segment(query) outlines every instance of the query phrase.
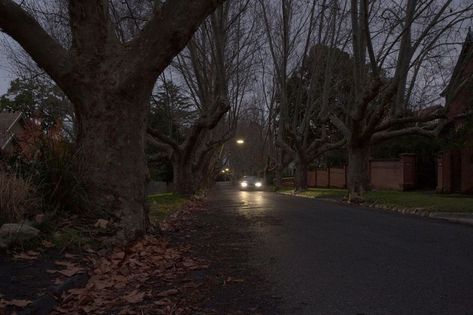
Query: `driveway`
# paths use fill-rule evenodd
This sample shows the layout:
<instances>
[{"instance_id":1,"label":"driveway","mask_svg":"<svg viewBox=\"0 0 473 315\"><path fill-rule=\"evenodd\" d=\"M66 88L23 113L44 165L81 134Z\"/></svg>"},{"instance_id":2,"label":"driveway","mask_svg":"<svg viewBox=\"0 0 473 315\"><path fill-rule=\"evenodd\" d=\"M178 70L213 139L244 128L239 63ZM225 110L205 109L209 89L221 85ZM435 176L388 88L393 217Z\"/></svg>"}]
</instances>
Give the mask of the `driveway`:
<instances>
[{"instance_id":1,"label":"driveway","mask_svg":"<svg viewBox=\"0 0 473 315\"><path fill-rule=\"evenodd\" d=\"M473 314L473 228L466 226L378 210L347 206L334 202L296 197L267 192L241 192L221 183L211 194L209 201L210 207L241 216L243 228L254 237L249 260L272 285L271 295L280 299L283 314Z\"/></svg>"}]
</instances>

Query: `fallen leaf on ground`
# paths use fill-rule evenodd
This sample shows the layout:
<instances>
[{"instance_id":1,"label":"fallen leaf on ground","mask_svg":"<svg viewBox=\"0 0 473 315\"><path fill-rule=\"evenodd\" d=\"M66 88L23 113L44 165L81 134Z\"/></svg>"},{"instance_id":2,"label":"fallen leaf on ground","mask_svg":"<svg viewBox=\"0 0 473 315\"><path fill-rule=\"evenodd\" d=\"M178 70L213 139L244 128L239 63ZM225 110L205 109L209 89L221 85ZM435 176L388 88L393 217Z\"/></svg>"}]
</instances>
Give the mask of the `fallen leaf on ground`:
<instances>
[{"instance_id":1,"label":"fallen leaf on ground","mask_svg":"<svg viewBox=\"0 0 473 315\"><path fill-rule=\"evenodd\" d=\"M41 242L42 246L44 246L46 248L50 248L54 247L54 244L50 241L44 240Z\"/></svg>"},{"instance_id":2,"label":"fallen leaf on ground","mask_svg":"<svg viewBox=\"0 0 473 315\"><path fill-rule=\"evenodd\" d=\"M156 301L153 303L159 306L166 306L172 304L172 301L168 299L164 299Z\"/></svg>"},{"instance_id":3,"label":"fallen leaf on ground","mask_svg":"<svg viewBox=\"0 0 473 315\"><path fill-rule=\"evenodd\" d=\"M242 279L238 279L230 277L227 278L223 280L223 284L224 286L228 284L235 283L242 283L246 280Z\"/></svg>"},{"instance_id":4,"label":"fallen leaf on ground","mask_svg":"<svg viewBox=\"0 0 473 315\"><path fill-rule=\"evenodd\" d=\"M165 297L178 294L180 292L176 289L172 289L164 291L163 291L157 294L158 297Z\"/></svg>"},{"instance_id":5,"label":"fallen leaf on ground","mask_svg":"<svg viewBox=\"0 0 473 315\"><path fill-rule=\"evenodd\" d=\"M162 237L146 236L125 247L118 246L109 253L99 251L91 253L87 259L91 269L89 273L90 277L83 293L77 294L71 294L65 295L56 311L61 311L67 314L80 314L84 313L101 314L193 314L189 309L178 307L176 303L182 303L195 292L198 285L187 283L193 269L199 269L205 266L202 261L190 256L191 245L177 246ZM64 266L67 271L77 267L68 262L59 262L58 266ZM176 217L176 221L189 222L183 217ZM177 222L171 222L172 227L179 227L181 223ZM55 270L51 272L62 272Z\"/></svg>"},{"instance_id":6,"label":"fallen leaf on ground","mask_svg":"<svg viewBox=\"0 0 473 315\"><path fill-rule=\"evenodd\" d=\"M29 251L28 252L17 254L13 256L15 260L16 259L31 260L35 260L39 258L40 253L39 252Z\"/></svg>"},{"instance_id":7,"label":"fallen leaf on ground","mask_svg":"<svg viewBox=\"0 0 473 315\"><path fill-rule=\"evenodd\" d=\"M138 303L143 301L145 294L144 292L142 292L134 291L129 294L123 297L129 303L133 304Z\"/></svg>"},{"instance_id":8,"label":"fallen leaf on ground","mask_svg":"<svg viewBox=\"0 0 473 315\"><path fill-rule=\"evenodd\" d=\"M66 267L66 269L62 270L47 270L48 273L59 273L67 277L70 277L74 275L83 271L84 271L83 268L77 266L71 263L67 262L58 261L54 263L57 265Z\"/></svg>"},{"instance_id":9,"label":"fallen leaf on ground","mask_svg":"<svg viewBox=\"0 0 473 315\"><path fill-rule=\"evenodd\" d=\"M16 300L1 300L0 303L0 307L1 305L8 306L14 306L23 308L32 303L31 301L27 300L18 300L14 299Z\"/></svg>"},{"instance_id":10,"label":"fallen leaf on ground","mask_svg":"<svg viewBox=\"0 0 473 315\"><path fill-rule=\"evenodd\" d=\"M104 229L108 227L109 221L102 219L98 219L94 226L98 228Z\"/></svg>"},{"instance_id":11,"label":"fallen leaf on ground","mask_svg":"<svg viewBox=\"0 0 473 315\"><path fill-rule=\"evenodd\" d=\"M121 251L122 252L117 252L111 255L111 259L114 260L122 260L125 256L125 252Z\"/></svg>"},{"instance_id":12,"label":"fallen leaf on ground","mask_svg":"<svg viewBox=\"0 0 473 315\"><path fill-rule=\"evenodd\" d=\"M81 268L76 267L72 268L64 270L58 270L57 272L67 277L70 277L77 274L78 273L82 272L84 270Z\"/></svg>"}]
</instances>

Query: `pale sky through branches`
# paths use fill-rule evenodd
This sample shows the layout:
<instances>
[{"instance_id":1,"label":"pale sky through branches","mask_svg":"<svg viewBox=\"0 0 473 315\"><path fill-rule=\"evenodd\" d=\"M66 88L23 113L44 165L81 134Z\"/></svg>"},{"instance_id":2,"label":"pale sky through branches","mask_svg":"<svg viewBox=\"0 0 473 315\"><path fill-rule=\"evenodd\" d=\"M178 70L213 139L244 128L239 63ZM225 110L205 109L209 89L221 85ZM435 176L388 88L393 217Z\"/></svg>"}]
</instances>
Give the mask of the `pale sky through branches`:
<instances>
[{"instance_id":1,"label":"pale sky through branches","mask_svg":"<svg viewBox=\"0 0 473 315\"><path fill-rule=\"evenodd\" d=\"M7 90L9 86L12 79L11 74L9 70L9 64L5 53L4 48L0 47L0 95L4 95Z\"/></svg>"},{"instance_id":2,"label":"pale sky through branches","mask_svg":"<svg viewBox=\"0 0 473 315\"><path fill-rule=\"evenodd\" d=\"M443 46L441 51L438 47L432 54L432 60L438 64L429 64L428 70L423 69L415 83L415 89L412 98L412 102L422 105L423 101L429 103L429 101L440 102L442 101L437 99L449 79L449 74L455 63L463 41L466 35L468 28L472 21L466 20L456 26L459 31L455 33L448 34L449 40L456 44ZM6 46L12 43L11 39L7 36L0 35L0 95L4 94L8 88L11 80L16 76L13 70L11 62L8 57L8 51ZM387 3L399 5L404 0L392 0L384 2L379 2L382 8ZM470 0L453 0L453 8L466 1L467 4ZM380 39L376 38L373 39L375 46L384 40L383 35ZM428 84L424 84L433 77L437 79ZM372 34L376 33L377 27L372 27ZM15 43L12 49L19 49ZM436 55L443 55L441 59L437 58ZM42 5L48 2L38 1ZM300 18L301 24L306 19ZM303 2L294 1L300 4L306 4ZM382 24L380 19L376 25ZM439 0L439 5L445 1ZM425 97L430 94L431 98ZM306 12L304 10L303 17Z\"/></svg>"}]
</instances>

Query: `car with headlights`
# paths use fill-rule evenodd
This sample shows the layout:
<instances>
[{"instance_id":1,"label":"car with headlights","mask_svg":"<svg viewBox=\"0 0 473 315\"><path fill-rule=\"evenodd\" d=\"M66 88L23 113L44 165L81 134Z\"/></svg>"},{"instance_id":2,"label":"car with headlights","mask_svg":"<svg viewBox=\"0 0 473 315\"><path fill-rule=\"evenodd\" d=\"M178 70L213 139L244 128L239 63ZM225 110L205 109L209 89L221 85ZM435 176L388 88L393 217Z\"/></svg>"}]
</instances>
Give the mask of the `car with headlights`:
<instances>
[{"instance_id":1,"label":"car with headlights","mask_svg":"<svg viewBox=\"0 0 473 315\"><path fill-rule=\"evenodd\" d=\"M257 177L253 176L245 176L240 180L239 185L240 190L262 190L264 185L263 184L263 180Z\"/></svg>"}]
</instances>

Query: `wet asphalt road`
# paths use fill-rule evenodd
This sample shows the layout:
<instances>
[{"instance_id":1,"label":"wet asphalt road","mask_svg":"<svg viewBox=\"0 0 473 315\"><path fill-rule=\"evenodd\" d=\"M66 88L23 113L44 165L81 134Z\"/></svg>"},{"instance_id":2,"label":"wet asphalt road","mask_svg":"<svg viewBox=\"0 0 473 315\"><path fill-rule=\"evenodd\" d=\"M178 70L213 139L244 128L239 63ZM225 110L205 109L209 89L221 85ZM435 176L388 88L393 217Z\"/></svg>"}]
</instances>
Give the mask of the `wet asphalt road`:
<instances>
[{"instance_id":1,"label":"wet asphalt road","mask_svg":"<svg viewBox=\"0 0 473 315\"><path fill-rule=\"evenodd\" d=\"M241 192L221 183L212 194L210 200L211 205L244 216L249 220L242 219L242 228L254 235L254 245L251 251L250 263L257 267L272 284L273 290L270 294L282 302L282 314L473 314L473 227L454 224L379 210L350 207L334 202L288 196L267 192Z\"/></svg>"}]
</instances>

